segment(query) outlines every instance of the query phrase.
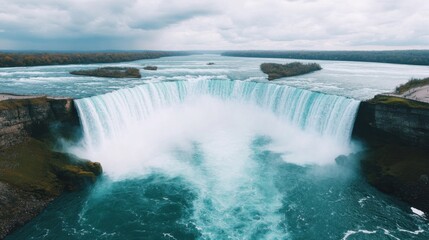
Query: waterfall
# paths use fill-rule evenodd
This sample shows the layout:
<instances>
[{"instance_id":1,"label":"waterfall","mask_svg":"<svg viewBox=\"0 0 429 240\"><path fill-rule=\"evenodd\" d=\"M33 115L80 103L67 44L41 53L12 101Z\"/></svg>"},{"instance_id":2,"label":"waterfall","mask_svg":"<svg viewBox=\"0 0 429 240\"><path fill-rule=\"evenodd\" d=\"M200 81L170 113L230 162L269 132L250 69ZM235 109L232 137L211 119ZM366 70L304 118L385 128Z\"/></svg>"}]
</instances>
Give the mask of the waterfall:
<instances>
[{"instance_id":1,"label":"waterfall","mask_svg":"<svg viewBox=\"0 0 429 240\"><path fill-rule=\"evenodd\" d=\"M201 231L202 239L223 239L227 236L236 239L288 239L288 231L284 223L286 219L280 212L283 197L276 187L276 177L280 168L276 168L276 162L285 162L301 165L320 165L332 163L336 156L350 152L348 143L359 102L348 98L320 93L274 84L238 81L203 81L199 80L152 83L93 97L75 100L84 132L82 152L75 153L83 158L102 162L104 173L112 180L139 179L159 174L183 180L196 196L192 203L190 215L185 217Z\"/></svg>"},{"instance_id":2,"label":"waterfall","mask_svg":"<svg viewBox=\"0 0 429 240\"><path fill-rule=\"evenodd\" d=\"M359 101L345 97L325 94L281 85L255 82L231 81L219 81L182 81L151 83L128 89L123 89L110 93L93 97L75 100L84 132L84 141L88 148L101 143L106 139L110 138L121 132L123 128L148 117L159 108L182 102L191 96L208 95L222 99L250 103L271 111L277 116L305 130L312 130L324 135L332 136L340 141L347 142L350 138Z\"/></svg>"}]
</instances>

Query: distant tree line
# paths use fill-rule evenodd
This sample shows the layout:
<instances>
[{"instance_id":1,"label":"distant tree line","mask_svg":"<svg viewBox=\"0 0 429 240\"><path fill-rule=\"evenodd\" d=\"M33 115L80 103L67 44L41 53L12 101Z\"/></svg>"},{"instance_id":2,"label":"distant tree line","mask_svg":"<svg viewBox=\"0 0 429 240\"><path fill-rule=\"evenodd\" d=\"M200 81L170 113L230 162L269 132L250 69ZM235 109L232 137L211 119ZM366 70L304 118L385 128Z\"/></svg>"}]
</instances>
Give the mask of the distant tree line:
<instances>
[{"instance_id":1,"label":"distant tree line","mask_svg":"<svg viewBox=\"0 0 429 240\"><path fill-rule=\"evenodd\" d=\"M321 60L353 61L390 63L400 64L421 65L429 65L429 50L400 50L396 51L227 51L221 54L224 56L247 57L272 58L304 59Z\"/></svg>"},{"instance_id":2,"label":"distant tree line","mask_svg":"<svg viewBox=\"0 0 429 240\"><path fill-rule=\"evenodd\" d=\"M320 65L316 63L307 63L307 64L299 62L293 62L291 63L286 64L268 63L263 63L260 67L261 71L268 75L268 80L272 80L280 78L285 77L295 76L310 73L322 69Z\"/></svg>"},{"instance_id":3,"label":"distant tree line","mask_svg":"<svg viewBox=\"0 0 429 240\"><path fill-rule=\"evenodd\" d=\"M187 55L187 52L149 51L143 52L85 52L81 53L75 52L51 53L32 52L28 53L22 52L0 52L0 67L10 67L29 66L52 65L75 64L109 63L131 61L143 59L151 59L170 56L176 56Z\"/></svg>"}]
</instances>

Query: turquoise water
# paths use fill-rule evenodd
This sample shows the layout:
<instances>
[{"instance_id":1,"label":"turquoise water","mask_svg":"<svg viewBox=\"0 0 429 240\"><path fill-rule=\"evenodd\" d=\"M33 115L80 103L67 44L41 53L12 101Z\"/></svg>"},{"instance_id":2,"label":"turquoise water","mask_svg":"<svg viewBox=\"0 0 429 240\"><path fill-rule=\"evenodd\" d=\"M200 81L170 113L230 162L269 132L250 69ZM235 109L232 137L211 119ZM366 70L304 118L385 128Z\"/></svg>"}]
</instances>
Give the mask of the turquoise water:
<instances>
[{"instance_id":1,"label":"turquoise water","mask_svg":"<svg viewBox=\"0 0 429 240\"><path fill-rule=\"evenodd\" d=\"M367 98L413 76L422 76L428 72L428 68L399 65L321 61L323 69L318 76L311 74L267 85L257 66L266 59L229 58L211 55L204 55L140 61L118 65L142 66L147 63L158 65L162 71L149 73L141 79L100 79L69 76L65 71L83 66L63 66L0 70L2 91L34 93L87 97L76 101L85 135L80 142L65 145L63 149L82 157L101 162L104 169L104 176L91 188L81 192L65 194L31 222L11 235L6 239L429 239L429 226L426 219L412 213L409 206L377 191L365 183L354 167L342 167L335 164L335 157L358 150L360 144L350 141L351 130L358 104L357 100ZM204 64L215 61L214 67ZM304 89L317 90L325 93L312 92Z\"/></svg>"},{"instance_id":2,"label":"turquoise water","mask_svg":"<svg viewBox=\"0 0 429 240\"><path fill-rule=\"evenodd\" d=\"M253 211L251 220L240 214L245 210L240 202L230 213L239 216L240 221L232 226L204 228L198 226L193 217L193 203L199 193L191 188L188 182L182 178L173 178L159 174L149 175L142 179L115 181L103 179L92 189L82 192L64 195L39 216L6 239L229 239L269 239L268 234L274 232L271 228L277 228L276 235L270 239L427 239L427 222L409 212L405 206L377 192L366 184L359 177L334 166L326 167L302 167L295 165L284 163L267 153L260 152L255 156L255 160L270 158L272 162L265 164L261 170L270 171L272 175L268 175L277 191L282 192L280 199L281 205L276 212L280 221L274 225L269 225L264 222L264 212ZM228 216L214 220L220 225ZM206 199L208 208L212 203ZM233 228L233 233L227 231ZM262 190L268 186L261 186Z\"/></svg>"}]
</instances>

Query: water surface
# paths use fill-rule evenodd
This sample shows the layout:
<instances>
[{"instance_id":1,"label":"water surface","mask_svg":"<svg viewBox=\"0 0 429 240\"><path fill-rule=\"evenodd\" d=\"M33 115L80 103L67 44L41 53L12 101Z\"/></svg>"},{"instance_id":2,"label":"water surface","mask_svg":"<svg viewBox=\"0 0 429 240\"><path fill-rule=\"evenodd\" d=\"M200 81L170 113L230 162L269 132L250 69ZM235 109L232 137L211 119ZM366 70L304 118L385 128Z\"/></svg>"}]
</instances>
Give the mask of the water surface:
<instances>
[{"instance_id":1,"label":"water surface","mask_svg":"<svg viewBox=\"0 0 429 240\"><path fill-rule=\"evenodd\" d=\"M355 167L343 167L335 164L335 158L341 154L348 154L358 149L358 144L349 140L359 100L369 98L378 93L388 91L412 77L424 77L429 75L429 67L373 63L318 61L324 69L315 73L276 81L268 84L258 65L263 62L289 62L293 60L221 57L216 55L196 55L198 56L175 57L116 64L76 65L0 69L0 88L2 92L67 96L84 98L76 101L84 131L84 138L79 142L64 146L65 150L91 160L102 162L105 174L93 187L81 192L65 194L53 203L38 217L11 235L6 239L429 239L429 226L427 220L412 213L410 206L378 192L364 181ZM131 66L141 68L145 65L158 65L159 71L142 71L143 79L110 79L68 75L67 71L109 65Z\"/></svg>"},{"instance_id":2,"label":"water surface","mask_svg":"<svg viewBox=\"0 0 429 240\"><path fill-rule=\"evenodd\" d=\"M259 70L259 65L264 62L285 63L295 61L290 59L274 59L227 57L216 55L193 55L191 56L169 57L157 59L153 59L122 63L79 65L46 66L34 67L0 68L0 92L23 94L47 94L56 96L85 97L101 94L124 88L128 88L149 82L179 80L230 80L259 81L266 82L266 75ZM372 98L375 94L392 91L398 85L406 82L411 78L421 78L429 76L429 66L420 66L359 62L333 61L313 60L315 61L297 60L304 62L318 62L324 70L305 75L276 80L275 83L288 85L305 89L350 97L361 100ZM136 67L141 69L142 79L121 79L101 78L70 75L69 71L99 67L104 66L119 66ZM146 71L142 70L145 65L155 65L159 67L157 71ZM207 65L208 62L214 62L216 65Z\"/></svg>"}]
</instances>

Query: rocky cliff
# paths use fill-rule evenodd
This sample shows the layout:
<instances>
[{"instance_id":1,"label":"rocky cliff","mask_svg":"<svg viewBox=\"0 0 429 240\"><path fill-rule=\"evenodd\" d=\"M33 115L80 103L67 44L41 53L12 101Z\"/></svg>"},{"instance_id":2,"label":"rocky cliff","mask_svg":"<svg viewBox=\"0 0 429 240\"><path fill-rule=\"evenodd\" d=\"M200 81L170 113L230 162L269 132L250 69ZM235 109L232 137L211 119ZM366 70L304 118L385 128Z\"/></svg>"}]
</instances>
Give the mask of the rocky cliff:
<instances>
[{"instance_id":1,"label":"rocky cliff","mask_svg":"<svg viewBox=\"0 0 429 240\"><path fill-rule=\"evenodd\" d=\"M30 137L40 138L38 137L46 136L53 131L56 131L64 137L70 137L74 130L78 129L79 121L77 113L74 107L72 99L52 99L45 97L37 97L39 98L17 99L13 99L0 101L0 149L8 147L21 142Z\"/></svg>"},{"instance_id":2,"label":"rocky cliff","mask_svg":"<svg viewBox=\"0 0 429 240\"><path fill-rule=\"evenodd\" d=\"M429 104L414 101L396 97L380 95L373 99L361 103L357 116L353 133L353 138L362 140L365 145L366 149L353 157L361 160L361 169L368 182L378 189L388 194L395 196L417 208L418 208L429 214Z\"/></svg>"},{"instance_id":3,"label":"rocky cliff","mask_svg":"<svg viewBox=\"0 0 429 240\"><path fill-rule=\"evenodd\" d=\"M361 102L355 124L354 135L369 140L381 140L385 142L395 142L407 145L429 148L429 104L418 102L397 97L378 95L372 100Z\"/></svg>"},{"instance_id":4,"label":"rocky cliff","mask_svg":"<svg viewBox=\"0 0 429 240\"><path fill-rule=\"evenodd\" d=\"M72 99L51 99L43 97L24 99L13 99L0 101L0 239L4 238L9 232L22 225L41 212L49 202L53 200L66 190L78 190L95 181L97 176L101 174L102 170L100 164L87 161L62 153L52 151L53 139L58 137L71 138L75 136L80 124Z\"/></svg>"}]
</instances>

